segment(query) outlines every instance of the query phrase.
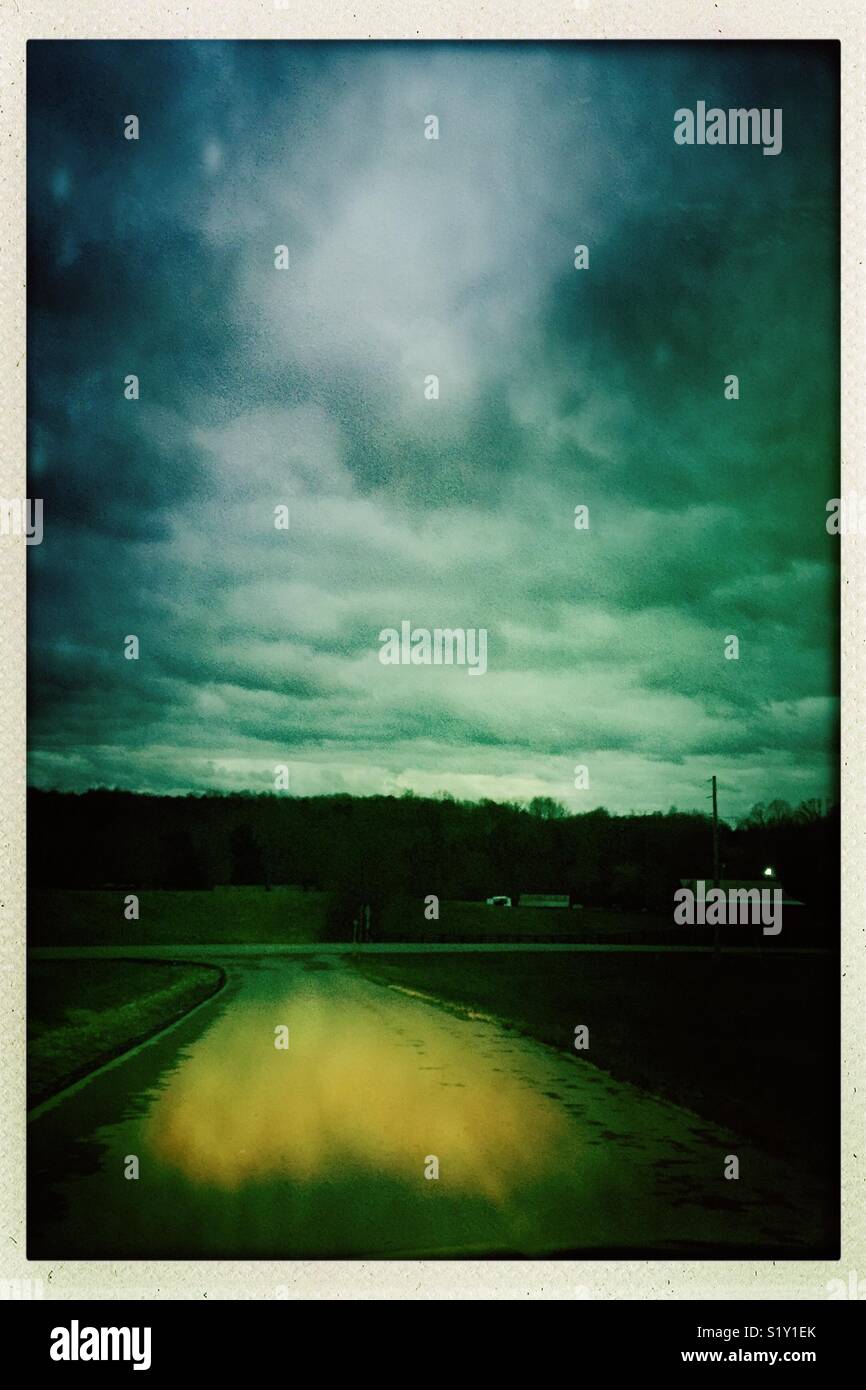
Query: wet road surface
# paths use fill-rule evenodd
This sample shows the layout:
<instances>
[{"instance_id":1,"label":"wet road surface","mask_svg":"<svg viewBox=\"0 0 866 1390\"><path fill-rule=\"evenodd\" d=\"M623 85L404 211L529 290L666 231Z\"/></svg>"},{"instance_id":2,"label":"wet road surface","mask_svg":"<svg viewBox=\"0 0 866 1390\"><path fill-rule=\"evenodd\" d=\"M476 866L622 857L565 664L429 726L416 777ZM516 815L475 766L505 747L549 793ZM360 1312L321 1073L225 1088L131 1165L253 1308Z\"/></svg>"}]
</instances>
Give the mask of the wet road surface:
<instances>
[{"instance_id":1,"label":"wet road surface","mask_svg":"<svg viewBox=\"0 0 866 1390\"><path fill-rule=\"evenodd\" d=\"M227 988L173 1030L151 1042L39 1113L29 1126L29 1256L33 1258L402 1257L580 1254L803 1254L825 1250L826 1200L810 1180L723 1129L607 1075L577 1055L560 1054L522 1037L497 1020L363 979L339 955L265 956L229 961ZM724 1179L726 1155L739 1157L740 1180Z\"/></svg>"}]
</instances>

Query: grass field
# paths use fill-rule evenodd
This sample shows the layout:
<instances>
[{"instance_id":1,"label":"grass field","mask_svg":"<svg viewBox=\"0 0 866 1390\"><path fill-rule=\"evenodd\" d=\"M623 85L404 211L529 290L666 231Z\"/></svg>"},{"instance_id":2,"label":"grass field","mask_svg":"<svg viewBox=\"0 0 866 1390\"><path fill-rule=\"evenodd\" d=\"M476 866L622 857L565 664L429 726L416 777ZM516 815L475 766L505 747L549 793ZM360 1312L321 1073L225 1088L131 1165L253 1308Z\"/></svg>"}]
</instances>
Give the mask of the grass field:
<instances>
[{"instance_id":1,"label":"grass field","mask_svg":"<svg viewBox=\"0 0 866 1390\"><path fill-rule=\"evenodd\" d=\"M217 888L211 891L172 891L150 890L139 892L139 920L127 920L123 912L127 890L48 890L31 893L29 908L29 946L85 945L268 944L314 942L323 939L327 925L329 894L286 887L273 888Z\"/></svg>"},{"instance_id":2,"label":"grass field","mask_svg":"<svg viewBox=\"0 0 866 1390\"><path fill-rule=\"evenodd\" d=\"M224 887L195 891L140 890L138 920L127 920L124 910L128 889L33 891L29 901L29 942L30 946L103 945L305 944L332 939L351 940L351 909L339 921L331 919L332 894L282 886L267 890L262 887ZM425 900L396 896L373 910L372 940L427 943L506 941L577 941L634 944L649 943L712 944L712 927L676 927L670 915L596 909L495 909L478 902L441 901L439 919L430 922L425 915ZM828 923L810 915L806 920L789 911L781 938L787 946L822 944L839 938ZM753 947L766 944L759 927L725 927L724 938L729 944Z\"/></svg>"},{"instance_id":3,"label":"grass field","mask_svg":"<svg viewBox=\"0 0 866 1390\"><path fill-rule=\"evenodd\" d=\"M154 1033L213 993L222 982L222 971L207 966L127 961L29 962L27 984L28 1059L27 1078L28 1107L32 1107L117 1054Z\"/></svg>"},{"instance_id":4,"label":"grass field","mask_svg":"<svg viewBox=\"0 0 866 1390\"><path fill-rule=\"evenodd\" d=\"M556 1048L573 1052L576 1025L588 1026L590 1047L579 1055L615 1075L726 1125L819 1174L830 1176L838 1164L839 1084L838 964L831 956L723 955L717 967L710 956L667 952L631 954L431 954L351 957L353 966L369 978L415 990L500 1017L522 1032Z\"/></svg>"}]
</instances>

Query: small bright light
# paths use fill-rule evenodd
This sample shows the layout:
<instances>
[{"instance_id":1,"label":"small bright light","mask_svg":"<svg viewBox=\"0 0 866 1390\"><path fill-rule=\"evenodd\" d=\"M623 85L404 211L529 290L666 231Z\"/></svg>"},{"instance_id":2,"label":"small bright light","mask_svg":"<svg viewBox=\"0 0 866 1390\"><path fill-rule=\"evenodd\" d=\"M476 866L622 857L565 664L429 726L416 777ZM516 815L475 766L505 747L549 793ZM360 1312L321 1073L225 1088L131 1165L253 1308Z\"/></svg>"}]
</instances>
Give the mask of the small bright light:
<instances>
[{"instance_id":1,"label":"small bright light","mask_svg":"<svg viewBox=\"0 0 866 1390\"><path fill-rule=\"evenodd\" d=\"M763 876L769 878L775 878L775 873L773 866L767 866L763 871Z\"/></svg>"}]
</instances>

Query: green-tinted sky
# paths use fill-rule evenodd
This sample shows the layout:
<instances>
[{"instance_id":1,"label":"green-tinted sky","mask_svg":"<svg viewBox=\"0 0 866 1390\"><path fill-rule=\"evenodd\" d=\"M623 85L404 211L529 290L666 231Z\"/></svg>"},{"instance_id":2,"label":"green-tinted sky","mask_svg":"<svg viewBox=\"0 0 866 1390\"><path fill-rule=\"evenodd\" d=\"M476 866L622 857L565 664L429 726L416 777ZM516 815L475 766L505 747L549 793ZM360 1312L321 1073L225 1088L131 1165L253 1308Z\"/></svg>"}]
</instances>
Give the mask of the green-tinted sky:
<instances>
[{"instance_id":1,"label":"green-tinted sky","mask_svg":"<svg viewBox=\"0 0 866 1390\"><path fill-rule=\"evenodd\" d=\"M290 764L293 792L404 790L506 799L551 794L580 809L702 807L709 773L719 773L722 811L733 815L759 800L832 795L835 783L837 539L825 534L825 502L838 493L836 49L793 45L30 44L30 494L45 498L45 543L31 549L31 781L68 789L104 784L151 790L271 788L275 763ZM416 625L488 629L488 672L381 665L377 633L406 619ZM783 151L674 144L674 110L698 102L783 109ZM123 637L140 637L140 661L123 660ZM123 117L139 115L140 140L123 140ZM124 400L126 374L140 375L141 400ZM274 530L276 504L290 505L291 530ZM574 764L588 765L590 790L573 790ZM577 503L590 505L590 531L573 529ZM726 374L740 376L740 401L723 399ZM590 246L589 270L573 269L575 244ZM726 635L740 637L740 661L723 659ZM289 246L290 270L274 269L275 245ZM424 399L427 374L440 376L440 400ZM439 116L440 140L423 138L427 115Z\"/></svg>"}]
</instances>

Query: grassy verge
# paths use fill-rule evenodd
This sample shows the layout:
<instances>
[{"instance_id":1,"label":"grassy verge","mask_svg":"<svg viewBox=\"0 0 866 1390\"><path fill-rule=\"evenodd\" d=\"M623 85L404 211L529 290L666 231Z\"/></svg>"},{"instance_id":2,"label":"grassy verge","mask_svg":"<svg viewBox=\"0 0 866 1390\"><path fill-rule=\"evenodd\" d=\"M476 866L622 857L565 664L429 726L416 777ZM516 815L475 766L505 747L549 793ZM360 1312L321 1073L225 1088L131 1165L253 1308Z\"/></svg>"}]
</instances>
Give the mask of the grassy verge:
<instances>
[{"instance_id":1,"label":"grassy verge","mask_svg":"<svg viewBox=\"0 0 866 1390\"><path fill-rule=\"evenodd\" d=\"M28 968L28 1062L27 1075L28 1109L160 1029L215 992L222 982L222 972L215 967L171 963L126 961L30 962Z\"/></svg>"},{"instance_id":2,"label":"grassy verge","mask_svg":"<svg viewBox=\"0 0 866 1390\"><path fill-rule=\"evenodd\" d=\"M539 955L503 952L486 954L351 957L353 966L370 979L408 987L498 1016L534 1039L574 1054L574 1028L582 1023L589 1028L589 1050L580 1055L618 1077L685 1106L826 1177L838 1165L839 1083L838 963L830 956L723 956L715 967L711 957L676 953Z\"/></svg>"},{"instance_id":3,"label":"grassy verge","mask_svg":"<svg viewBox=\"0 0 866 1390\"><path fill-rule=\"evenodd\" d=\"M286 887L273 888L243 887L196 891L143 890L139 893L141 919L130 921L123 915L127 889L99 890L41 890L30 894L27 938L31 946L83 945L193 945L215 943L250 944L276 944L320 941L326 934L329 894Z\"/></svg>"}]
</instances>

